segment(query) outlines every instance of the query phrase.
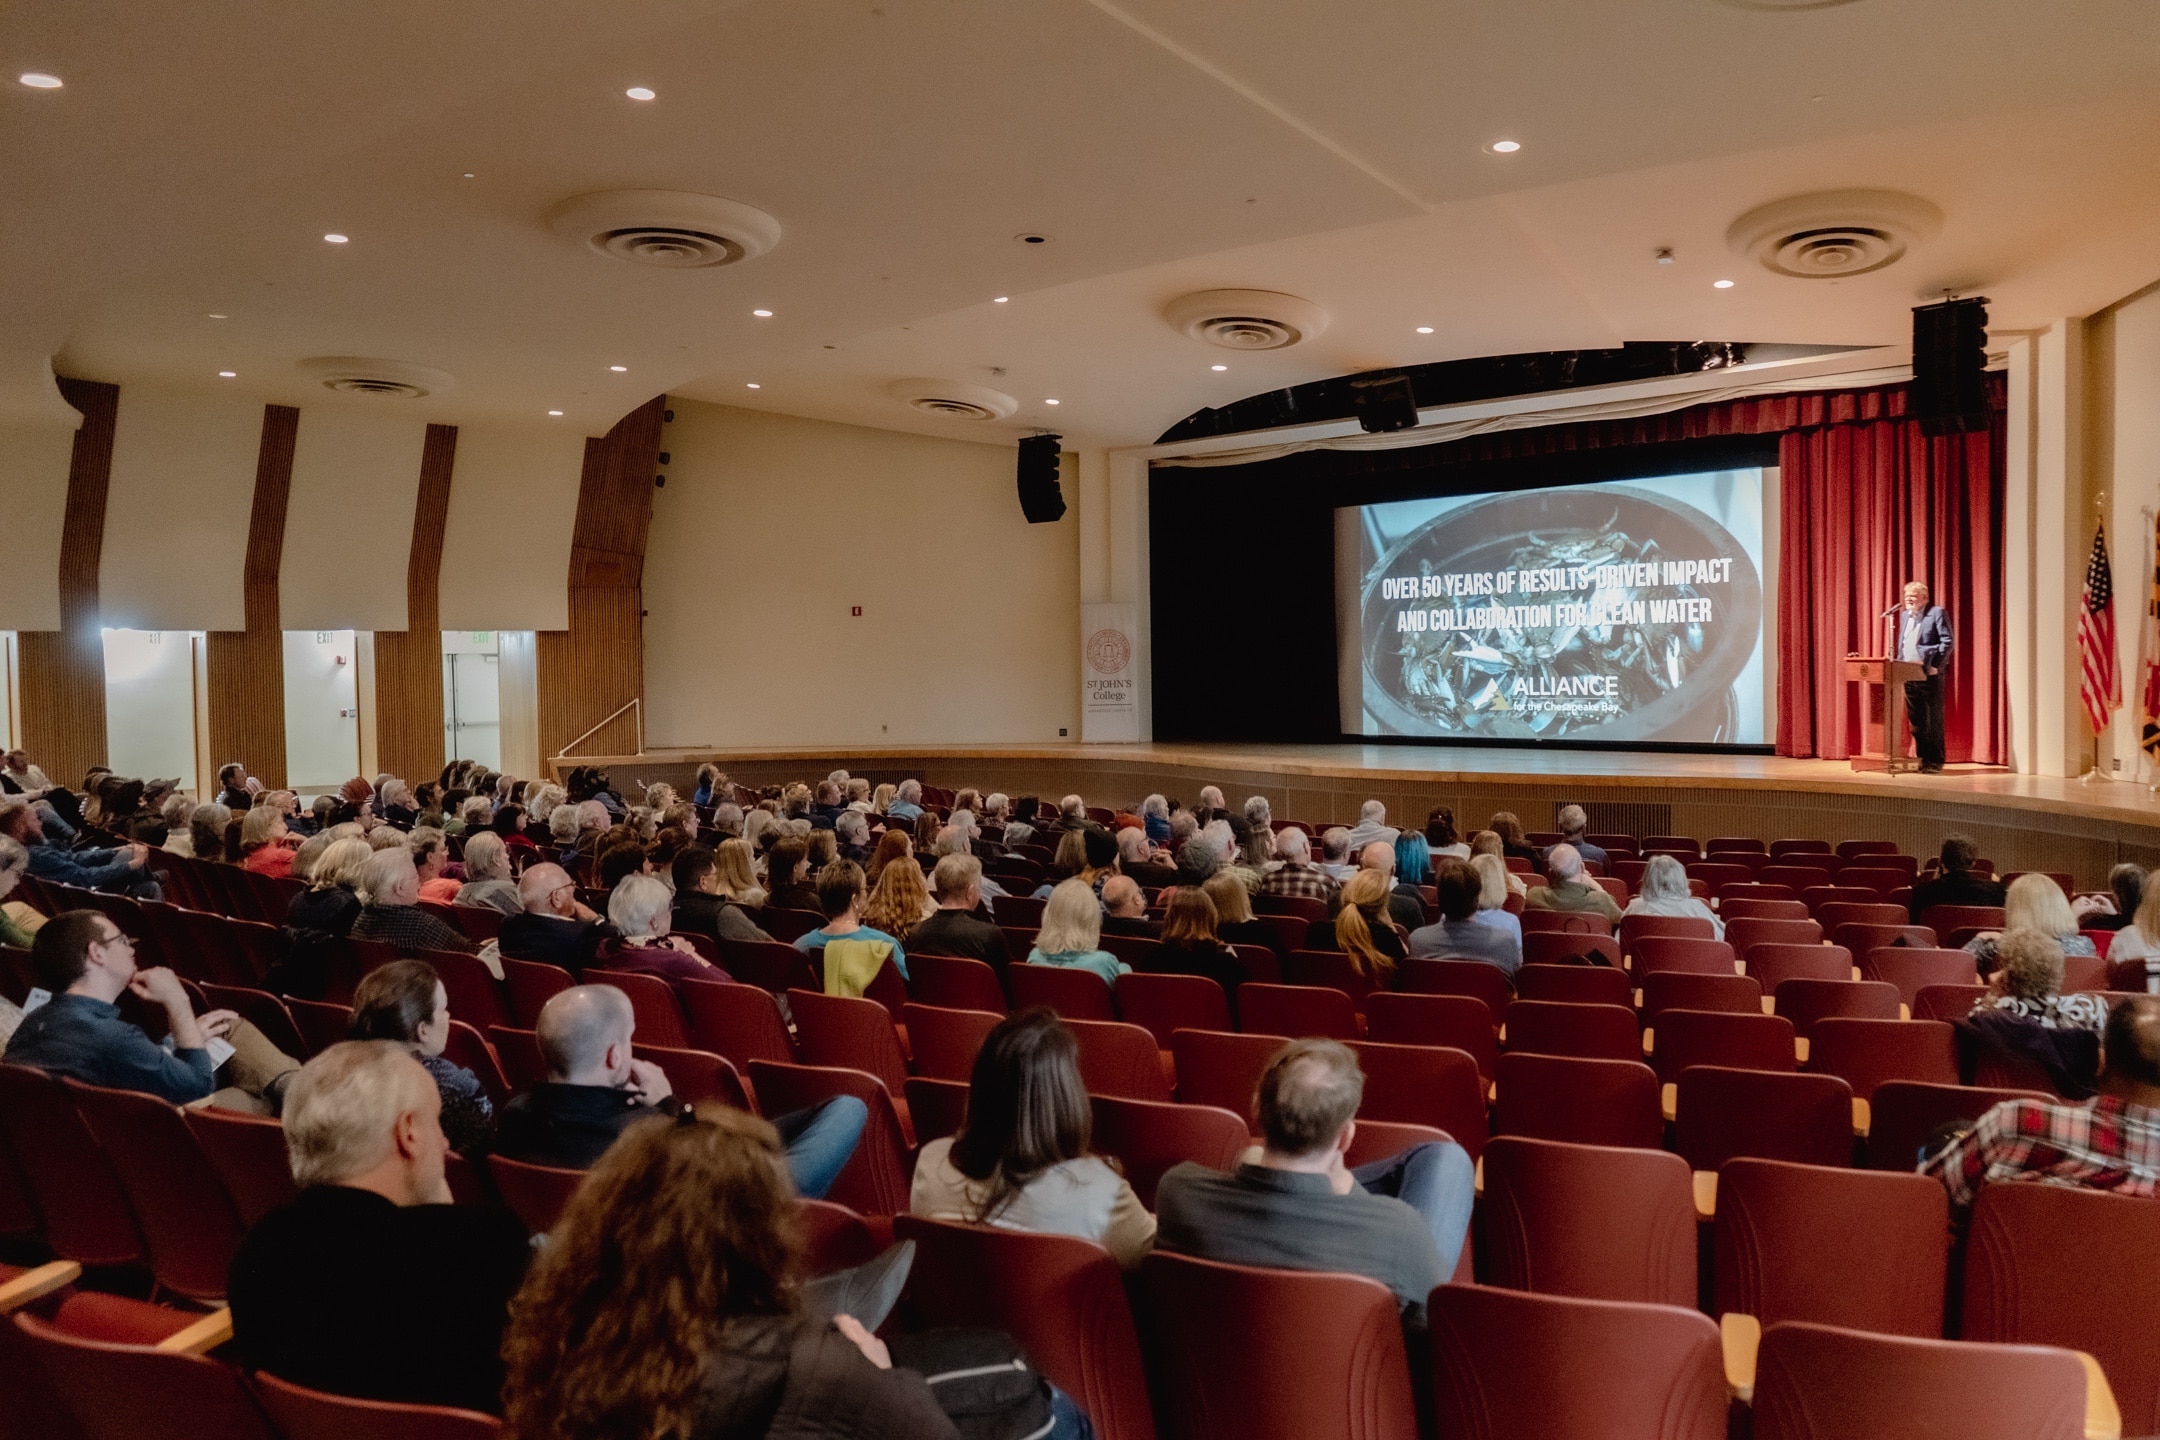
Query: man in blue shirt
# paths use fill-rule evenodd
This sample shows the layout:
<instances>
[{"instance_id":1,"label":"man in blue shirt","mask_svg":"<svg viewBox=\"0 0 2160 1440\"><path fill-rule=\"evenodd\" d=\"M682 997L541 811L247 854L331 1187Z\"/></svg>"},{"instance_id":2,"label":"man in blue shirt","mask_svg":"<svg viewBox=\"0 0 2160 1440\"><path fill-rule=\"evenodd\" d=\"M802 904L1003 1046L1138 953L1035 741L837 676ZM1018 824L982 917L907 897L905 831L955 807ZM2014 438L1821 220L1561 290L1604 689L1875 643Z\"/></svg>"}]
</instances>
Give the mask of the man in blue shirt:
<instances>
[{"instance_id":1,"label":"man in blue shirt","mask_svg":"<svg viewBox=\"0 0 2160 1440\"><path fill-rule=\"evenodd\" d=\"M1923 666L1924 679L1904 682L1908 721L1921 773L1939 773L1944 767L1944 670L1953 645L1952 631L1943 607L1931 605L1929 586L1916 580L1904 585L1899 619L1899 642L1897 658Z\"/></svg>"},{"instance_id":2,"label":"man in blue shirt","mask_svg":"<svg viewBox=\"0 0 2160 1440\"><path fill-rule=\"evenodd\" d=\"M104 849L64 850L49 842L37 813L28 802L13 800L0 804L0 831L19 841L29 852L28 872L37 879L151 899L160 898L161 891L147 864L148 847L139 843Z\"/></svg>"},{"instance_id":3,"label":"man in blue shirt","mask_svg":"<svg viewBox=\"0 0 2160 1440\"><path fill-rule=\"evenodd\" d=\"M32 949L32 967L38 982L53 998L27 1014L8 1044L4 1059L97 1086L148 1093L180 1105L212 1096L220 1068L209 1046L216 1040L231 1049L223 1068L228 1089L217 1093L221 1106L275 1112L285 1083L301 1067L231 1010L194 1014L186 990L171 969L136 967L133 942L102 914L81 909L56 916L40 929ZM115 1002L127 992L165 1011L171 1044L163 1047L122 1016Z\"/></svg>"},{"instance_id":4,"label":"man in blue shirt","mask_svg":"<svg viewBox=\"0 0 2160 1440\"><path fill-rule=\"evenodd\" d=\"M913 823L922 813L921 803L922 787L918 780L908 778L900 784L896 798L888 803L886 815L890 818Z\"/></svg>"}]
</instances>

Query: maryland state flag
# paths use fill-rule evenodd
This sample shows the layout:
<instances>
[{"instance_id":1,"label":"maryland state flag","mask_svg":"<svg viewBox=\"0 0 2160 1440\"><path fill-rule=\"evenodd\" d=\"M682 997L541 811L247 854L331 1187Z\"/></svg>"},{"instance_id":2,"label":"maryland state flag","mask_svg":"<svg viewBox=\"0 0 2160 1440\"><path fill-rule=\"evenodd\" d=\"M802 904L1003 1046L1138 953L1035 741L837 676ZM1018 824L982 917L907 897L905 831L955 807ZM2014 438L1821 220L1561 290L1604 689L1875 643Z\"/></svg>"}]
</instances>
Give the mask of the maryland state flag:
<instances>
[{"instance_id":1,"label":"maryland state flag","mask_svg":"<svg viewBox=\"0 0 2160 1440\"><path fill-rule=\"evenodd\" d=\"M2155 516L2155 559L2141 649L2143 671L2142 746L2148 755L2160 764L2160 515Z\"/></svg>"}]
</instances>

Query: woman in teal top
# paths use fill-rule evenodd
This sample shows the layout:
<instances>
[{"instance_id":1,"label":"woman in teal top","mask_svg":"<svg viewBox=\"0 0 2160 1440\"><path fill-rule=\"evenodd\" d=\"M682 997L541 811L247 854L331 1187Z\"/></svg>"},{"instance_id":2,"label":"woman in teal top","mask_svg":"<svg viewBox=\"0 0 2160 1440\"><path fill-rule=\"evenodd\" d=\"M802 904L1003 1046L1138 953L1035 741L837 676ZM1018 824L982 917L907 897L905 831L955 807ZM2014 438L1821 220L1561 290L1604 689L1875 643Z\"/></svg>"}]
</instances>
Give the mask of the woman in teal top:
<instances>
[{"instance_id":1,"label":"woman in teal top","mask_svg":"<svg viewBox=\"0 0 2160 1440\"><path fill-rule=\"evenodd\" d=\"M1093 889L1086 881L1071 879L1057 884L1046 904L1036 946L1029 953L1026 963L1088 969L1112 984L1132 968L1100 948L1101 905Z\"/></svg>"}]
</instances>

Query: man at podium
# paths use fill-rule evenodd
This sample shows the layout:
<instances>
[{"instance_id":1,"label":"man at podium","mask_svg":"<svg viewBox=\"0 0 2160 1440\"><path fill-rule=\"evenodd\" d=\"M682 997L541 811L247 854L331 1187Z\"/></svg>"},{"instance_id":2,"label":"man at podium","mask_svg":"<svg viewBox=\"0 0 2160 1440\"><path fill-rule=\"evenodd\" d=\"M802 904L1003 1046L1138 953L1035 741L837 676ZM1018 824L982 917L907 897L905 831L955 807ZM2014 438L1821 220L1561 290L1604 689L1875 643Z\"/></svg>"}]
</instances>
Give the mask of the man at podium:
<instances>
[{"instance_id":1,"label":"man at podium","mask_svg":"<svg viewBox=\"0 0 2160 1440\"><path fill-rule=\"evenodd\" d=\"M1903 586L1897 659L1922 665L1926 677L1905 683L1906 712L1919 763L1919 773L1940 773L1944 764L1944 670L1954 642L1945 610L1931 603L1928 585L1914 579Z\"/></svg>"}]
</instances>

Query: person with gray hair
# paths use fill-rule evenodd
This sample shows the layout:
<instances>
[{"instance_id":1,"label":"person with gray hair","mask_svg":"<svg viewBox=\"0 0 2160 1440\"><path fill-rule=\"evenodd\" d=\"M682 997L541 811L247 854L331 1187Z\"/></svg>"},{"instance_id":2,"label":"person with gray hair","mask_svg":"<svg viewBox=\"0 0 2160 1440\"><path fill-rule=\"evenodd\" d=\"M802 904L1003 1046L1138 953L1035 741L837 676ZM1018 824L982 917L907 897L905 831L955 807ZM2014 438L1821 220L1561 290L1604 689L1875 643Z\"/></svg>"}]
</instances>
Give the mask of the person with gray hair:
<instances>
[{"instance_id":1,"label":"person with gray hair","mask_svg":"<svg viewBox=\"0 0 2160 1440\"><path fill-rule=\"evenodd\" d=\"M1278 862L1262 879L1259 893L1277 896L1321 900L1332 910L1339 903L1340 881L1325 870L1311 863L1309 839L1301 829L1288 828L1276 835Z\"/></svg>"},{"instance_id":2,"label":"person with gray hair","mask_svg":"<svg viewBox=\"0 0 2160 1440\"><path fill-rule=\"evenodd\" d=\"M1159 889L1179 884L1178 868L1159 859L1144 830L1129 826L1118 830L1116 837L1119 872L1143 886Z\"/></svg>"},{"instance_id":3,"label":"person with gray hair","mask_svg":"<svg viewBox=\"0 0 2160 1440\"><path fill-rule=\"evenodd\" d=\"M1369 799L1361 804L1359 823L1348 832L1348 848L1353 853L1362 853L1366 847L1377 841L1383 841L1392 848L1401 832L1386 824L1386 806L1378 799Z\"/></svg>"},{"instance_id":4,"label":"person with gray hair","mask_svg":"<svg viewBox=\"0 0 2160 1440\"><path fill-rule=\"evenodd\" d=\"M161 848L168 853L187 858L193 858L192 836L190 824L196 805L194 798L185 792L175 792L164 801L160 812L167 829L167 836Z\"/></svg>"},{"instance_id":5,"label":"person with gray hair","mask_svg":"<svg viewBox=\"0 0 2160 1440\"><path fill-rule=\"evenodd\" d=\"M1621 907L1596 880L1586 877L1579 853L1569 844L1556 844L1546 854L1549 878L1547 885L1530 887L1525 898L1525 908L1598 913L1617 926L1622 917Z\"/></svg>"},{"instance_id":6,"label":"person with gray hair","mask_svg":"<svg viewBox=\"0 0 2160 1440\"><path fill-rule=\"evenodd\" d=\"M701 957L690 939L671 933L675 898L668 885L655 875L638 873L626 876L614 886L608 901L608 918L616 933L601 943L592 963L605 968L654 975L664 979L684 979L725 982L730 979L726 972Z\"/></svg>"},{"instance_id":7,"label":"person with gray hair","mask_svg":"<svg viewBox=\"0 0 2160 1440\"><path fill-rule=\"evenodd\" d=\"M1357 865L1351 862L1350 829L1340 826L1332 826L1323 831L1321 838L1321 859L1318 868L1338 882L1346 881L1356 873Z\"/></svg>"},{"instance_id":8,"label":"person with gray hair","mask_svg":"<svg viewBox=\"0 0 2160 1440\"><path fill-rule=\"evenodd\" d=\"M1645 915L1707 919L1712 926L1713 938L1723 939L1724 922L1706 903L1693 895L1682 862L1670 855L1657 855L1650 859L1638 891L1628 904L1622 915Z\"/></svg>"},{"instance_id":9,"label":"person with gray hair","mask_svg":"<svg viewBox=\"0 0 2160 1440\"><path fill-rule=\"evenodd\" d=\"M1273 834L1271 802L1264 796L1256 795L1248 798L1243 807L1243 815L1246 822L1258 834Z\"/></svg>"},{"instance_id":10,"label":"person with gray hair","mask_svg":"<svg viewBox=\"0 0 2160 1440\"><path fill-rule=\"evenodd\" d=\"M1587 814L1580 804L1563 805L1557 812L1555 822L1562 835L1562 842L1574 848L1582 860L1595 863L1603 870L1609 869L1609 855L1602 847L1588 843L1584 837L1588 822Z\"/></svg>"},{"instance_id":11,"label":"person with gray hair","mask_svg":"<svg viewBox=\"0 0 2160 1440\"><path fill-rule=\"evenodd\" d=\"M1333 1040L1303 1039L1286 1043L1268 1062L1257 1085L1254 1120L1264 1138L1259 1157L1228 1174L1189 1160L1165 1172L1157 1188L1157 1249L1234 1264L1361 1274L1387 1285L1412 1323L1421 1326L1427 1295L1454 1272L1466 1241L1475 1198L1475 1169L1466 1152L1451 1140L1416 1144L1386 1160L1352 1168L1345 1158L1355 1140L1365 1081L1357 1057L1347 1046Z\"/></svg>"},{"instance_id":12,"label":"person with gray hair","mask_svg":"<svg viewBox=\"0 0 2160 1440\"><path fill-rule=\"evenodd\" d=\"M715 846L722 840L744 836L745 815L741 807L730 801L721 803L713 808L712 831L711 843Z\"/></svg>"},{"instance_id":13,"label":"person with gray hair","mask_svg":"<svg viewBox=\"0 0 2160 1440\"><path fill-rule=\"evenodd\" d=\"M496 1207L454 1205L445 1173L449 1146L441 1125L437 1083L405 1046L388 1040L346 1041L323 1050L294 1076L285 1101L284 1138L299 1195L265 1215L246 1235L232 1262L229 1294L236 1356L245 1366L309 1388L362 1399L496 1411L499 1407L501 1333L531 1252L523 1224Z\"/></svg>"},{"instance_id":14,"label":"person with gray hair","mask_svg":"<svg viewBox=\"0 0 2160 1440\"><path fill-rule=\"evenodd\" d=\"M536 1036L548 1079L506 1102L498 1124L495 1152L517 1160L569 1169L590 1169L629 1126L653 1114L674 1115L679 1109L664 1070L634 1055L635 1016L627 996L616 987L602 983L578 985L557 993L544 1004L537 1019ZM868 1120L867 1106L854 1096L838 1096L805 1110L784 1114L771 1122L780 1133L797 1193L807 1199L823 1198L854 1151Z\"/></svg>"},{"instance_id":15,"label":"person with gray hair","mask_svg":"<svg viewBox=\"0 0 2160 1440\"><path fill-rule=\"evenodd\" d=\"M2085 1029L2097 1032L2104 1027L2110 1009L2105 995L2090 992L2061 993L2065 974L2064 949L2055 937L2033 928L2010 928L2001 934L1993 951L1997 967L1990 978L1988 993L1975 1002L1969 1014L1975 1016L1992 1011L2005 1013L2047 1029Z\"/></svg>"},{"instance_id":16,"label":"person with gray hair","mask_svg":"<svg viewBox=\"0 0 2160 1440\"><path fill-rule=\"evenodd\" d=\"M891 818L903 821L912 822L922 814L922 786L920 781L911 778L901 781L896 797L888 806L886 813Z\"/></svg>"},{"instance_id":17,"label":"person with gray hair","mask_svg":"<svg viewBox=\"0 0 2160 1440\"><path fill-rule=\"evenodd\" d=\"M1079 794L1067 794L1059 803L1058 829L1069 831L1101 827L1087 816L1085 800Z\"/></svg>"},{"instance_id":18,"label":"person with gray hair","mask_svg":"<svg viewBox=\"0 0 2160 1440\"><path fill-rule=\"evenodd\" d=\"M870 857L870 838L868 821L864 813L847 808L835 817L834 827L840 848L840 857L865 865Z\"/></svg>"},{"instance_id":19,"label":"person with gray hair","mask_svg":"<svg viewBox=\"0 0 2160 1440\"><path fill-rule=\"evenodd\" d=\"M1226 812L1226 801L1223 791L1217 786L1211 784L1202 787L1199 793L1197 804L1201 816L1205 821L1214 819Z\"/></svg>"},{"instance_id":20,"label":"person with gray hair","mask_svg":"<svg viewBox=\"0 0 2160 1440\"><path fill-rule=\"evenodd\" d=\"M983 815L986 822L992 822L1002 825L1008 817L1012 802L1004 792L991 792L983 799Z\"/></svg>"},{"instance_id":21,"label":"person with gray hair","mask_svg":"<svg viewBox=\"0 0 2160 1440\"><path fill-rule=\"evenodd\" d=\"M1171 839L1170 811L1167 798L1159 793L1152 793L1145 797L1140 804L1139 811L1145 833L1151 844L1160 845L1168 843Z\"/></svg>"},{"instance_id":22,"label":"person with gray hair","mask_svg":"<svg viewBox=\"0 0 2160 1440\"><path fill-rule=\"evenodd\" d=\"M982 961L998 971L1001 977L1013 959L1003 930L975 913L982 903L983 872L980 862L970 855L948 854L939 859L931 878L937 910L914 926L903 938L904 949L910 953L960 957Z\"/></svg>"},{"instance_id":23,"label":"person with gray hair","mask_svg":"<svg viewBox=\"0 0 2160 1440\"><path fill-rule=\"evenodd\" d=\"M1224 851L1210 834L1203 832L1196 834L1177 850L1177 863L1174 882L1177 886L1200 886L1223 866L1225 859Z\"/></svg>"},{"instance_id":24,"label":"person with gray hair","mask_svg":"<svg viewBox=\"0 0 2160 1440\"><path fill-rule=\"evenodd\" d=\"M466 841L463 858L466 880L451 903L461 906L493 909L506 916L520 914L523 908L517 885L512 878L508 847L502 837L491 830L484 830L470 836Z\"/></svg>"},{"instance_id":25,"label":"person with gray hair","mask_svg":"<svg viewBox=\"0 0 2160 1440\"><path fill-rule=\"evenodd\" d=\"M10 837L0 835L0 902L16 889L27 872L28 852L20 843ZM0 909L0 944L20 949L28 949L33 945L34 931L23 923L35 917L35 923L41 924L44 918L25 904L19 908ZM0 1040L0 1049L4 1049L4 1040Z\"/></svg>"},{"instance_id":26,"label":"person with gray hair","mask_svg":"<svg viewBox=\"0 0 2160 1440\"><path fill-rule=\"evenodd\" d=\"M355 938L379 940L406 950L440 950L473 953L476 948L463 932L419 907L421 881L411 855L402 843L390 848L376 850L359 869L357 892L363 907L350 932Z\"/></svg>"},{"instance_id":27,"label":"person with gray hair","mask_svg":"<svg viewBox=\"0 0 2160 1440\"><path fill-rule=\"evenodd\" d=\"M523 913L507 917L497 934L500 952L507 957L555 965L577 975L591 961L601 941L614 933L607 921L577 899L577 884L561 865L545 862L529 866L519 878L518 891Z\"/></svg>"},{"instance_id":28,"label":"person with gray hair","mask_svg":"<svg viewBox=\"0 0 2160 1440\"><path fill-rule=\"evenodd\" d=\"M492 821L494 810L493 800L488 796L475 795L461 802L454 818L446 819L443 829L445 834L468 834L488 828Z\"/></svg>"}]
</instances>

